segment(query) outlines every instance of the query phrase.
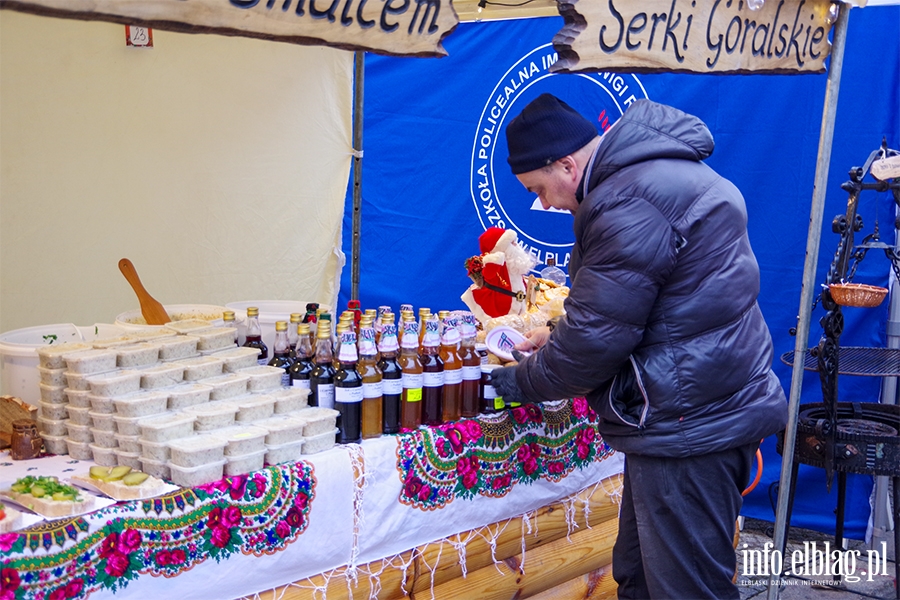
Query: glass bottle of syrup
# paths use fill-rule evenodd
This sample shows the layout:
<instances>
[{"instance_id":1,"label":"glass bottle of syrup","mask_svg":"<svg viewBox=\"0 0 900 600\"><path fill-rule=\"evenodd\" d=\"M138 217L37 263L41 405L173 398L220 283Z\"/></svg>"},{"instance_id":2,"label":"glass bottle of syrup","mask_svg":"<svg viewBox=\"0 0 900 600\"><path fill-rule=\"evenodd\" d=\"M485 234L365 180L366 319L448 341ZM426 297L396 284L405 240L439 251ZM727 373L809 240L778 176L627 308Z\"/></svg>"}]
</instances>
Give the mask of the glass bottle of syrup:
<instances>
[{"instance_id":1,"label":"glass bottle of syrup","mask_svg":"<svg viewBox=\"0 0 900 600\"><path fill-rule=\"evenodd\" d=\"M415 320L412 310L405 310L401 308L401 310L398 325L398 343L402 346L402 342L404 334L404 323L410 320ZM401 305L404 306L410 306L408 305Z\"/></svg>"},{"instance_id":2,"label":"glass bottle of syrup","mask_svg":"<svg viewBox=\"0 0 900 600\"><path fill-rule=\"evenodd\" d=\"M433 426L443 424L443 404L444 366L440 356L440 343L439 322L437 316L429 314L425 322L426 329L420 349L420 357L423 368L423 389L422 420L424 424Z\"/></svg>"},{"instance_id":3,"label":"glass bottle of syrup","mask_svg":"<svg viewBox=\"0 0 900 600\"><path fill-rule=\"evenodd\" d=\"M367 315L362 318L360 323L358 372L362 378L363 386L362 417L362 437L367 439L380 436L383 428L383 396L382 373L378 366L378 353L375 342L375 332L372 320Z\"/></svg>"},{"instance_id":4,"label":"glass bottle of syrup","mask_svg":"<svg viewBox=\"0 0 900 600\"><path fill-rule=\"evenodd\" d=\"M419 334L418 342L421 347L426 331L425 324L428 318L431 314L431 309L423 307L419 309L419 322L418 320Z\"/></svg>"},{"instance_id":5,"label":"glass bottle of syrup","mask_svg":"<svg viewBox=\"0 0 900 600\"><path fill-rule=\"evenodd\" d=\"M402 373L401 420L401 429L412 430L417 429L422 423L423 368L418 352L418 324L411 315L403 324L404 332L399 360Z\"/></svg>"},{"instance_id":6,"label":"glass bottle of syrup","mask_svg":"<svg viewBox=\"0 0 900 600\"><path fill-rule=\"evenodd\" d=\"M462 380L460 406L460 416L465 417L475 417L479 412L479 391L481 376L481 358L475 349L476 329L473 315L464 315L459 325L461 338L459 354L462 364Z\"/></svg>"},{"instance_id":7,"label":"glass bottle of syrup","mask_svg":"<svg viewBox=\"0 0 900 600\"><path fill-rule=\"evenodd\" d=\"M289 369L289 374L292 387L310 390L310 375L314 367L313 357L314 358L312 345L309 338L309 323L300 323L297 328L298 340L295 350L295 357L294 361Z\"/></svg>"},{"instance_id":8,"label":"glass bottle of syrup","mask_svg":"<svg viewBox=\"0 0 900 600\"><path fill-rule=\"evenodd\" d=\"M333 349L330 328L322 319L317 330L317 335L315 355L315 365L310 374L310 388L309 405L334 409L334 378L335 370L333 364Z\"/></svg>"},{"instance_id":9,"label":"glass bottle of syrup","mask_svg":"<svg viewBox=\"0 0 900 600\"><path fill-rule=\"evenodd\" d=\"M268 354L268 349L262 338L262 334L259 322L259 311L257 307L247 307L247 330L243 346L259 349L260 353L257 360L259 365L266 365L269 359Z\"/></svg>"},{"instance_id":10,"label":"glass bottle of syrup","mask_svg":"<svg viewBox=\"0 0 900 600\"><path fill-rule=\"evenodd\" d=\"M288 324L284 321L277 321L275 328L276 332L273 350L273 356L268 362L268 366L281 368L283 371L281 383L282 387L290 387L290 377L289 370L293 362L290 356L290 348L287 335Z\"/></svg>"},{"instance_id":11,"label":"glass bottle of syrup","mask_svg":"<svg viewBox=\"0 0 900 600\"><path fill-rule=\"evenodd\" d=\"M361 442L361 410L364 392L362 378L357 369L357 357L356 334L351 328L341 334L341 339L339 361L339 367L334 375L334 408L339 411L337 423L339 430L336 441L342 444Z\"/></svg>"},{"instance_id":12,"label":"glass bottle of syrup","mask_svg":"<svg viewBox=\"0 0 900 600\"><path fill-rule=\"evenodd\" d=\"M388 434L398 433L400 429L400 412L402 392L402 372L397 359L399 347L397 340L397 332L393 314L388 312L381 315L382 334L378 344L380 356L378 367L382 375L382 432Z\"/></svg>"},{"instance_id":13,"label":"glass bottle of syrup","mask_svg":"<svg viewBox=\"0 0 900 600\"><path fill-rule=\"evenodd\" d=\"M339 360L340 348L343 344L343 340L341 336L345 332L353 330L348 321L342 318L336 327L335 332L335 338L333 349L333 365L336 371L339 366Z\"/></svg>"},{"instance_id":14,"label":"glass bottle of syrup","mask_svg":"<svg viewBox=\"0 0 900 600\"><path fill-rule=\"evenodd\" d=\"M223 328L232 328L235 330L234 335L234 343L238 345L238 338L237 327L235 321L235 312L231 310L227 310L223 312Z\"/></svg>"},{"instance_id":15,"label":"glass bottle of syrup","mask_svg":"<svg viewBox=\"0 0 900 600\"><path fill-rule=\"evenodd\" d=\"M461 337L455 325L455 320L448 317L443 320L442 325L443 329L441 337L440 357L443 363L444 373L443 400L443 412L442 421L449 422L458 420L461 416L462 378L462 361L459 354L459 346Z\"/></svg>"},{"instance_id":16,"label":"glass bottle of syrup","mask_svg":"<svg viewBox=\"0 0 900 600\"><path fill-rule=\"evenodd\" d=\"M300 313L290 313L290 322L288 328L288 337L289 355L292 360L295 358L295 350L297 343L297 327L302 321L303 315Z\"/></svg>"}]
</instances>

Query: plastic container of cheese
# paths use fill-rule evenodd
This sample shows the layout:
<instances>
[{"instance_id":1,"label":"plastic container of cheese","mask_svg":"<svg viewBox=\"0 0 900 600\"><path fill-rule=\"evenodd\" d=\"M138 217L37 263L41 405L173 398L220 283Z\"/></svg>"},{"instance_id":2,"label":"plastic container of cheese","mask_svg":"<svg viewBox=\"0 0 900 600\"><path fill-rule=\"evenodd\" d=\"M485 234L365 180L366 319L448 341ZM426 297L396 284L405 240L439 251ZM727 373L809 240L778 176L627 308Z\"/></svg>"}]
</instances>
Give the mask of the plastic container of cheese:
<instances>
[{"instance_id":1,"label":"plastic container of cheese","mask_svg":"<svg viewBox=\"0 0 900 600\"><path fill-rule=\"evenodd\" d=\"M192 435L194 428L195 415L180 413L167 413L162 415L140 419L139 423L141 439L157 442L164 442Z\"/></svg>"},{"instance_id":2,"label":"plastic container of cheese","mask_svg":"<svg viewBox=\"0 0 900 600\"><path fill-rule=\"evenodd\" d=\"M170 458L170 464L185 468L191 468L220 461L224 458L224 451L228 442L216 436L208 434L200 434L184 438L173 440L168 443Z\"/></svg>"}]
</instances>

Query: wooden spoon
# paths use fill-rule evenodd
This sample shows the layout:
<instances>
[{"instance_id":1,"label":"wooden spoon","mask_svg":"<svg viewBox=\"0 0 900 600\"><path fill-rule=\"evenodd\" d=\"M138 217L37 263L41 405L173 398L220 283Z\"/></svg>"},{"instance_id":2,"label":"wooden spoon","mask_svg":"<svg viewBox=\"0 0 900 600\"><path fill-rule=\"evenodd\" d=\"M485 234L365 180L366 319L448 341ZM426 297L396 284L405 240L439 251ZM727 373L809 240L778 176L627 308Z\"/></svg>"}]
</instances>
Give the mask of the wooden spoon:
<instances>
[{"instance_id":1,"label":"wooden spoon","mask_svg":"<svg viewBox=\"0 0 900 600\"><path fill-rule=\"evenodd\" d=\"M132 262L126 258L119 260L118 267L132 287L139 300L141 311L145 320L148 325L163 325L171 321L163 305L149 294L143 286Z\"/></svg>"}]
</instances>

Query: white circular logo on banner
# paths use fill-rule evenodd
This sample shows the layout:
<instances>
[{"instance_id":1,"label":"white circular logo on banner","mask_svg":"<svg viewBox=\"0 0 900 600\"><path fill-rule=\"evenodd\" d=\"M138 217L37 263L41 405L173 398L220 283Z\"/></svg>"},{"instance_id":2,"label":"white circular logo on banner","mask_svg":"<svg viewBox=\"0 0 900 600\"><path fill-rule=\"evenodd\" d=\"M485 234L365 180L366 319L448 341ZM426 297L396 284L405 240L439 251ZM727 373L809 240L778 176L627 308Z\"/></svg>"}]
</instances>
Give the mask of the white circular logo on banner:
<instances>
[{"instance_id":1,"label":"white circular logo on banner","mask_svg":"<svg viewBox=\"0 0 900 600\"><path fill-rule=\"evenodd\" d=\"M550 93L564 101L595 124L601 133L610 127L635 100L647 97L646 91L636 75L613 73L579 74L552 74L548 69L558 59L551 43L536 48L521 58L507 70L489 95L482 111L473 143L470 171L470 193L484 229L494 226L517 231L520 244L543 264L549 256L555 257L557 265L564 268L568 265L573 239L571 215L565 211L543 209L537 196L527 191L511 172L506 159L508 155L505 134L506 124L531 101L543 93Z\"/></svg>"}]
</instances>

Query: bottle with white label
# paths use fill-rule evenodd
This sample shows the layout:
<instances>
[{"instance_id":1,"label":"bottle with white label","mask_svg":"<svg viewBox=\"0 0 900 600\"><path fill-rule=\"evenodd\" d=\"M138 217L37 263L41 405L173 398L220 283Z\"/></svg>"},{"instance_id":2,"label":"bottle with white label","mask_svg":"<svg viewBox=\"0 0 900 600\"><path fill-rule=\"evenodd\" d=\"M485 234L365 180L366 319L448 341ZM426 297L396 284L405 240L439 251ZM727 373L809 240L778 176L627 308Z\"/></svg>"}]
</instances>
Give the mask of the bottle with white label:
<instances>
[{"instance_id":1,"label":"bottle with white label","mask_svg":"<svg viewBox=\"0 0 900 600\"><path fill-rule=\"evenodd\" d=\"M382 374L382 431L388 435L400 432L400 412L402 392L402 372L397 359L399 347L397 340L397 330L392 313L388 312L381 315L382 333L378 345L380 356L378 367Z\"/></svg>"},{"instance_id":2,"label":"bottle with white label","mask_svg":"<svg viewBox=\"0 0 900 600\"><path fill-rule=\"evenodd\" d=\"M444 374L443 397L443 422L450 422L458 420L461 415L461 401L463 376L462 371L463 364L458 351L461 337L453 319L447 316L442 323L443 328L441 339L440 357L443 363Z\"/></svg>"},{"instance_id":3,"label":"bottle with white label","mask_svg":"<svg viewBox=\"0 0 900 600\"><path fill-rule=\"evenodd\" d=\"M401 353L398 361L401 368L402 376L401 417L400 421L401 429L412 430L417 429L422 422L423 368L418 352L418 325L413 315L409 314L402 324L404 333L401 345Z\"/></svg>"},{"instance_id":4,"label":"bottle with white label","mask_svg":"<svg viewBox=\"0 0 900 600\"><path fill-rule=\"evenodd\" d=\"M375 342L375 331L372 318L367 314L360 320L359 345L359 361L357 370L362 378L363 392L362 415L362 437L366 439L380 436L382 432L383 402L383 396L382 373L377 364L377 350Z\"/></svg>"},{"instance_id":5,"label":"bottle with white label","mask_svg":"<svg viewBox=\"0 0 900 600\"><path fill-rule=\"evenodd\" d=\"M325 320L321 320L317 329L317 334L315 358L315 365L310 375L310 388L309 405L334 409L334 378L335 370L333 364L333 352L330 326Z\"/></svg>"},{"instance_id":6,"label":"bottle with white label","mask_svg":"<svg viewBox=\"0 0 900 600\"><path fill-rule=\"evenodd\" d=\"M475 349L476 329L474 315L465 314L459 324L461 338L459 355L462 363L462 379L460 409L460 416L465 417L475 417L479 413L480 405L479 390L481 375L481 358Z\"/></svg>"},{"instance_id":7,"label":"bottle with white label","mask_svg":"<svg viewBox=\"0 0 900 600\"><path fill-rule=\"evenodd\" d=\"M273 349L273 355L267 365L283 369L281 383L282 387L290 387L290 379L289 370L293 362L290 356L290 347L288 341L287 332L288 324L284 321L276 321L276 334Z\"/></svg>"},{"instance_id":8,"label":"bottle with white label","mask_svg":"<svg viewBox=\"0 0 900 600\"><path fill-rule=\"evenodd\" d=\"M334 376L334 408L339 411L337 422L339 429L336 441L342 444L361 442L361 412L364 393L362 378L357 369L357 359L356 334L351 328L342 333L339 358L339 367Z\"/></svg>"},{"instance_id":9,"label":"bottle with white label","mask_svg":"<svg viewBox=\"0 0 900 600\"><path fill-rule=\"evenodd\" d=\"M306 323L301 323L297 325L298 340L294 351L295 359L289 370L289 374L291 382L291 387L307 389L310 389L310 375L314 367L313 354L312 346L309 335L310 324Z\"/></svg>"},{"instance_id":10,"label":"bottle with white label","mask_svg":"<svg viewBox=\"0 0 900 600\"><path fill-rule=\"evenodd\" d=\"M422 420L424 424L431 426L443 424L443 401L444 369L443 362L440 356L440 338L438 317L429 313L425 319L425 331L420 349L420 358L423 369L423 387Z\"/></svg>"}]
</instances>

